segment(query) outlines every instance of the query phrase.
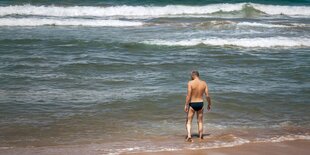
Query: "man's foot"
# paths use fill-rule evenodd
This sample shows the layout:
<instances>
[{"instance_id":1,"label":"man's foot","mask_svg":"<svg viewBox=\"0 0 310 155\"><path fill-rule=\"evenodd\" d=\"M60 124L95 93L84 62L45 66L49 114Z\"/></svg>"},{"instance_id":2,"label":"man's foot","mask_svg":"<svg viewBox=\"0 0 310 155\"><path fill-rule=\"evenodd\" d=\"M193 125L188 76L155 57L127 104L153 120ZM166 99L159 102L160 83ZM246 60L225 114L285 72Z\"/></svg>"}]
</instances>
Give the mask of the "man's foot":
<instances>
[{"instance_id":1,"label":"man's foot","mask_svg":"<svg viewBox=\"0 0 310 155\"><path fill-rule=\"evenodd\" d=\"M191 137L187 137L185 141L188 142L193 142L192 138Z\"/></svg>"}]
</instances>

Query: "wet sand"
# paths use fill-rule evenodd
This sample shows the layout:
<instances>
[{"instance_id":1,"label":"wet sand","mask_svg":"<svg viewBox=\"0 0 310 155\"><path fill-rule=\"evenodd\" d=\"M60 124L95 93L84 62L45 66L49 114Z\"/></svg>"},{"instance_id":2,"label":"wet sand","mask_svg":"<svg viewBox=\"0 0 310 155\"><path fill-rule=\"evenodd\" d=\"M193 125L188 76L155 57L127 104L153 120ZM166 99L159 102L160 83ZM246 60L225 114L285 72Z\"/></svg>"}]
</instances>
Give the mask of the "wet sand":
<instances>
[{"instance_id":1,"label":"wet sand","mask_svg":"<svg viewBox=\"0 0 310 155\"><path fill-rule=\"evenodd\" d=\"M298 155L306 155L310 154L310 140L296 140L292 141L289 141L273 143L251 143L238 146L223 148L196 150L169 151L155 152L124 153L121 155L172 155L176 154L181 155L293 155L291 154ZM106 154L100 146L101 145L92 144L88 145L61 146L41 147L14 148L0 148L0 155L57 155L61 154L72 155L99 155Z\"/></svg>"},{"instance_id":2,"label":"wet sand","mask_svg":"<svg viewBox=\"0 0 310 155\"><path fill-rule=\"evenodd\" d=\"M130 155L128 154L135 155L176 155L174 154L181 155L309 155L310 153L310 140L295 140L293 141L289 141L273 143L251 143L232 147L220 148L211 149L195 150L170 151L159 152L143 153L128 153L125 155Z\"/></svg>"}]
</instances>

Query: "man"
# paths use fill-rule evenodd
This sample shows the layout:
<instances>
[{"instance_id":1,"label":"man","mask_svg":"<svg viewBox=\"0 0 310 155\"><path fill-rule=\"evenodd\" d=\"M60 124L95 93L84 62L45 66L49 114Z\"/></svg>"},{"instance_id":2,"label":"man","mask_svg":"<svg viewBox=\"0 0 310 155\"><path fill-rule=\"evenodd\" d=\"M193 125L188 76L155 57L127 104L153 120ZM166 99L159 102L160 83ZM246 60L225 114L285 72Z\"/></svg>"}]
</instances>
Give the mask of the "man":
<instances>
[{"instance_id":1,"label":"man","mask_svg":"<svg viewBox=\"0 0 310 155\"><path fill-rule=\"evenodd\" d=\"M203 97L204 93L206 95L206 99L208 103L207 110L209 111L211 108L211 99L209 95L207 83L199 78L199 72L197 71L192 71L191 76L192 80L188 82L186 101L185 105L184 110L187 114L186 125L187 132L187 136L186 141L189 142L193 142L192 138L191 137L191 125L195 112L197 112L198 131L199 135L199 139L202 140L203 138L203 109L204 111L203 105L204 105L203 101Z\"/></svg>"}]
</instances>

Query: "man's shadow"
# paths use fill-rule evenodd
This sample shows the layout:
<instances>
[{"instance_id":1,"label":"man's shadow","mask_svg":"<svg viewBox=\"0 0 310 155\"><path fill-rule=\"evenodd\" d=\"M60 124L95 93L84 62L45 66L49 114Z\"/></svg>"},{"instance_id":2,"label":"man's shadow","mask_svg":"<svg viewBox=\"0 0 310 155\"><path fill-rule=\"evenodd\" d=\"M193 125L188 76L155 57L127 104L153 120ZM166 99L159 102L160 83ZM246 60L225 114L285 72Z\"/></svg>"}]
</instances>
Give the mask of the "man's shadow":
<instances>
[{"instance_id":1,"label":"man's shadow","mask_svg":"<svg viewBox=\"0 0 310 155\"><path fill-rule=\"evenodd\" d=\"M197 133L198 134L193 134L190 136L195 137L199 138L199 134ZM212 134L206 133L208 134L203 134L203 137L210 136ZM187 136L184 137L187 138Z\"/></svg>"}]
</instances>

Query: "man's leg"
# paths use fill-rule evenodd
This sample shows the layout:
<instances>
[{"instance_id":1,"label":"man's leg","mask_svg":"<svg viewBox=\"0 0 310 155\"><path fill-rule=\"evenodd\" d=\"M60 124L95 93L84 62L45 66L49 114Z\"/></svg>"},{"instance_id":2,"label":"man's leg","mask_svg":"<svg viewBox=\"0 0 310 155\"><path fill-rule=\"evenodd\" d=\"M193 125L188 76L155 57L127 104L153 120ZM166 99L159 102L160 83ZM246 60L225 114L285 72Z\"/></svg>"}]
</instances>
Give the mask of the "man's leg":
<instances>
[{"instance_id":1,"label":"man's leg","mask_svg":"<svg viewBox=\"0 0 310 155\"><path fill-rule=\"evenodd\" d=\"M189 106L189 110L187 114L186 124L187 134L187 141L190 141L188 140L192 141L192 140L188 138L191 138L191 125L193 118L193 117L195 113L195 111L190 107Z\"/></svg>"},{"instance_id":2,"label":"man's leg","mask_svg":"<svg viewBox=\"0 0 310 155\"><path fill-rule=\"evenodd\" d=\"M198 128L199 138L202 139L203 139L203 108L197 112L197 118Z\"/></svg>"}]
</instances>

